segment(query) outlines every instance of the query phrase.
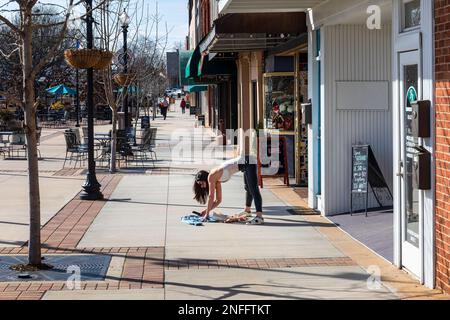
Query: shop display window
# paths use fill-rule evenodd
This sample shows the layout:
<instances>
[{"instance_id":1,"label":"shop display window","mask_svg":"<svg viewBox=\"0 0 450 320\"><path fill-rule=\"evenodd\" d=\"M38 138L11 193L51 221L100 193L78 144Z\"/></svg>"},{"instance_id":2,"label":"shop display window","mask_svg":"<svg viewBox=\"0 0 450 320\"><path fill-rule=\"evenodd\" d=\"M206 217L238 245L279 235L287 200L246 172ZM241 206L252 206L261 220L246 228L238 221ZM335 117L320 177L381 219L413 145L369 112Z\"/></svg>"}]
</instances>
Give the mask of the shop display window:
<instances>
[{"instance_id":1,"label":"shop display window","mask_svg":"<svg viewBox=\"0 0 450 320\"><path fill-rule=\"evenodd\" d=\"M295 128L295 80L294 73L273 73L264 75L265 119L265 128L270 130L277 129L275 130L294 132Z\"/></svg>"}]
</instances>

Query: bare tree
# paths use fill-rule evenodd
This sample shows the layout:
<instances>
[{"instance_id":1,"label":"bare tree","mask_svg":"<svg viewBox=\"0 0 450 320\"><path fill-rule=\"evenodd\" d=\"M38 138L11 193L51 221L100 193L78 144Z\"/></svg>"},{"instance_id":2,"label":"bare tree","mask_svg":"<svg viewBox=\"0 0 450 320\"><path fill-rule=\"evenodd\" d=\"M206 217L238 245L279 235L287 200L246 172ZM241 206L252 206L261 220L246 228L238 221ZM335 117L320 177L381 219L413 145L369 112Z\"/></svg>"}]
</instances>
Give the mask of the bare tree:
<instances>
[{"instance_id":1,"label":"bare tree","mask_svg":"<svg viewBox=\"0 0 450 320\"><path fill-rule=\"evenodd\" d=\"M74 6L74 0L68 0L68 7L64 7L53 5L55 8L59 8L59 15L60 19L56 22L44 23L38 21L37 17L42 16L39 10L36 10L38 0L9 0L7 3L0 5L0 27L7 27L15 37L17 46L16 48L11 48L11 53L1 52L2 56L8 56L17 49L20 54L20 64L22 71L22 102L25 115L25 121L26 145L28 157L29 206L30 213L29 252L29 264L38 267L42 265L41 258L41 237L40 233L41 223L38 155L37 150L37 129L36 118L35 79L45 66L51 62L64 39L67 31L72 9ZM54 43L39 60L32 58L35 53L35 43L33 40L33 34L38 30L43 30L51 27L57 27L58 31L54 39ZM18 12L19 16L17 23L14 23L9 16L11 12Z\"/></svg>"},{"instance_id":2,"label":"bare tree","mask_svg":"<svg viewBox=\"0 0 450 320\"><path fill-rule=\"evenodd\" d=\"M5 90L2 86L7 86L6 90L13 96L20 99L23 95L22 88L22 70L18 40L16 35L10 32L9 27L4 26L0 28L0 52L5 53L0 55L0 90ZM69 66L64 62L63 49L74 45L74 31L68 29L65 38L53 57L36 75L35 82L35 93L40 97L45 96L45 88L61 83L74 84L73 72ZM35 22L41 24L46 24L51 25L47 28L34 29L33 34L33 62L39 61L45 57L48 52L48 48L53 47L61 28L57 25L51 26L52 24L56 24L60 21L61 17L58 10L50 6L37 5L35 9ZM19 26L20 20L20 14L15 12L11 19L14 24Z\"/></svg>"},{"instance_id":3,"label":"bare tree","mask_svg":"<svg viewBox=\"0 0 450 320\"><path fill-rule=\"evenodd\" d=\"M104 88L106 100L112 111L113 120L111 150L110 173L117 172L116 163L118 112L123 101L129 93L131 84L138 88L136 101L138 105L136 119L139 115L139 106L147 99L152 92L152 84L155 78L158 78L163 66L163 53L167 44L168 33L166 26L166 31L163 35L159 34L159 25L162 19L157 10L155 14L151 14L150 6L143 0L130 1L116 0L104 4L101 8L99 19L98 32L102 48L117 53L121 44L121 27L119 19L120 14L126 9L133 22L129 42L129 51L133 53L133 58L129 63L129 81L120 91L114 80L114 75L121 71L122 66L117 62L103 71L101 81Z\"/></svg>"}]
</instances>

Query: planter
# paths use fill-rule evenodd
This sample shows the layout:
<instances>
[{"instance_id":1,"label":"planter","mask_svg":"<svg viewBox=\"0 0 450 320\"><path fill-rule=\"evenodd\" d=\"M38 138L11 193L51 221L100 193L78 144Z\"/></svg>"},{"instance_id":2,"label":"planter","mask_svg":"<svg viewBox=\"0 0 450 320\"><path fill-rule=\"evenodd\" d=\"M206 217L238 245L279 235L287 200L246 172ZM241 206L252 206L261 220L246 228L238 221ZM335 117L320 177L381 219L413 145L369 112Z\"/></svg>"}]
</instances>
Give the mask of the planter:
<instances>
[{"instance_id":1,"label":"planter","mask_svg":"<svg viewBox=\"0 0 450 320\"><path fill-rule=\"evenodd\" d=\"M64 52L65 59L70 66L77 69L87 69L92 68L97 65L100 61L101 57L101 51L94 49L81 49L75 50L69 49Z\"/></svg>"},{"instance_id":2,"label":"planter","mask_svg":"<svg viewBox=\"0 0 450 320\"><path fill-rule=\"evenodd\" d=\"M114 76L114 79L117 84L121 86L126 86L130 85L133 79L133 76L130 74L119 73Z\"/></svg>"},{"instance_id":3,"label":"planter","mask_svg":"<svg viewBox=\"0 0 450 320\"><path fill-rule=\"evenodd\" d=\"M18 120L11 120L6 123L6 127L8 131L16 132L20 132L23 131L23 122Z\"/></svg>"},{"instance_id":4,"label":"planter","mask_svg":"<svg viewBox=\"0 0 450 320\"><path fill-rule=\"evenodd\" d=\"M0 124L6 125L8 122L14 120L15 116L14 115L11 111L5 110L0 110Z\"/></svg>"},{"instance_id":5,"label":"planter","mask_svg":"<svg viewBox=\"0 0 450 320\"><path fill-rule=\"evenodd\" d=\"M113 55L113 53L108 51L102 51L101 50L100 55L101 56L99 62L95 65L92 67L97 70L101 70L105 69L110 66L112 61Z\"/></svg>"}]
</instances>

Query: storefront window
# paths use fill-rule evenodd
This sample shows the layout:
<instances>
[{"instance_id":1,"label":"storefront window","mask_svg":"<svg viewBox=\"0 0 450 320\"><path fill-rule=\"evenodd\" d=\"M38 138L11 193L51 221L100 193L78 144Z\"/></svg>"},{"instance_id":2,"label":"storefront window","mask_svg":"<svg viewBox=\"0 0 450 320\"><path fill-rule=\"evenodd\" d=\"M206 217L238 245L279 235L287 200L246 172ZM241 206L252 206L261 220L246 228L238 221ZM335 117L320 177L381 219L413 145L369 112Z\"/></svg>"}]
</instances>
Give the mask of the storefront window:
<instances>
[{"instance_id":1,"label":"storefront window","mask_svg":"<svg viewBox=\"0 0 450 320\"><path fill-rule=\"evenodd\" d=\"M278 74L266 74L265 77L264 89L265 101L265 129L277 129L283 131L295 131L295 79L294 74Z\"/></svg>"},{"instance_id":2,"label":"storefront window","mask_svg":"<svg viewBox=\"0 0 450 320\"><path fill-rule=\"evenodd\" d=\"M403 0L403 29L408 29L420 26L421 22L421 0Z\"/></svg>"}]
</instances>

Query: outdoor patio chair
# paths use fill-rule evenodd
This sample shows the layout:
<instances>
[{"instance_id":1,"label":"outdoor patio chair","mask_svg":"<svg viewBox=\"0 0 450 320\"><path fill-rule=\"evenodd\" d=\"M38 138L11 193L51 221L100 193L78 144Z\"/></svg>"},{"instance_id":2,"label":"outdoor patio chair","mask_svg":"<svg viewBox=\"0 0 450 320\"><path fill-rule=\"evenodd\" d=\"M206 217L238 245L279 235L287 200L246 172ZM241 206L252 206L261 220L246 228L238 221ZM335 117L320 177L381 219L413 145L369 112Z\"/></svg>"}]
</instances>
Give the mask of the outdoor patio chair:
<instances>
[{"instance_id":1,"label":"outdoor patio chair","mask_svg":"<svg viewBox=\"0 0 450 320\"><path fill-rule=\"evenodd\" d=\"M120 130L117 133L117 146L116 148L118 157L117 158L119 162L119 166L121 161L125 161L126 167L128 167L128 163L134 161L135 159L135 155L131 146L129 143L129 141L128 137L125 132L126 131Z\"/></svg>"},{"instance_id":2,"label":"outdoor patio chair","mask_svg":"<svg viewBox=\"0 0 450 320\"><path fill-rule=\"evenodd\" d=\"M8 145L8 158L27 158L26 137L24 133L19 133L21 134L15 134L11 136L11 140ZM24 153L23 157L21 157L21 153Z\"/></svg>"},{"instance_id":3,"label":"outdoor patio chair","mask_svg":"<svg viewBox=\"0 0 450 320\"><path fill-rule=\"evenodd\" d=\"M0 145L0 155L3 155L4 159L6 158L7 148L4 148L6 147Z\"/></svg>"},{"instance_id":4,"label":"outdoor patio chair","mask_svg":"<svg viewBox=\"0 0 450 320\"><path fill-rule=\"evenodd\" d=\"M8 151L9 138L6 138L6 136L0 135L0 154L3 154L3 157L6 158L6 153L7 155Z\"/></svg>"},{"instance_id":5,"label":"outdoor patio chair","mask_svg":"<svg viewBox=\"0 0 450 320\"><path fill-rule=\"evenodd\" d=\"M83 166L87 158L88 150L87 148L79 144L78 143L77 138L75 133L69 130L64 133L66 144L66 154L64 163L63 168L65 168L68 159L70 164L75 160L75 169L77 166L78 162L80 162L80 166Z\"/></svg>"},{"instance_id":6,"label":"outdoor patio chair","mask_svg":"<svg viewBox=\"0 0 450 320\"><path fill-rule=\"evenodd\" d=\"M80 144L83 145L88 146L88 127L82 127L82 134L83 138L80 137ZM98 141L94 139L94 147L97 152L101 150L103 148L102 144Z\"/></svg>"},{"instance_id":7,"label":"outdoor patio chair","mask_svg":"<svg viewBox=\"0 0 450 320\"><path fill-rule=\"evenodd\" d=\"M152 161L152 164L154 168L155 166L155 161L157 161L158 160L156 152L154 150L156 138L157 128L153 128L145 135L141 144L133 147L133 151L136 155L136 159L139 160L144 164L145 161Z\"/></svg>"},{"instance_id":8,"label":"outdoor patio chair","mask_svg":"<svg viewBox=\"0 0 450 320\"><path fill-rule=\"evenodd\" d=\"M82 128L83 138L83 144L86 144L87 146L88 142L88 127L83 126Z\"/></svg>"}]
</instances>

